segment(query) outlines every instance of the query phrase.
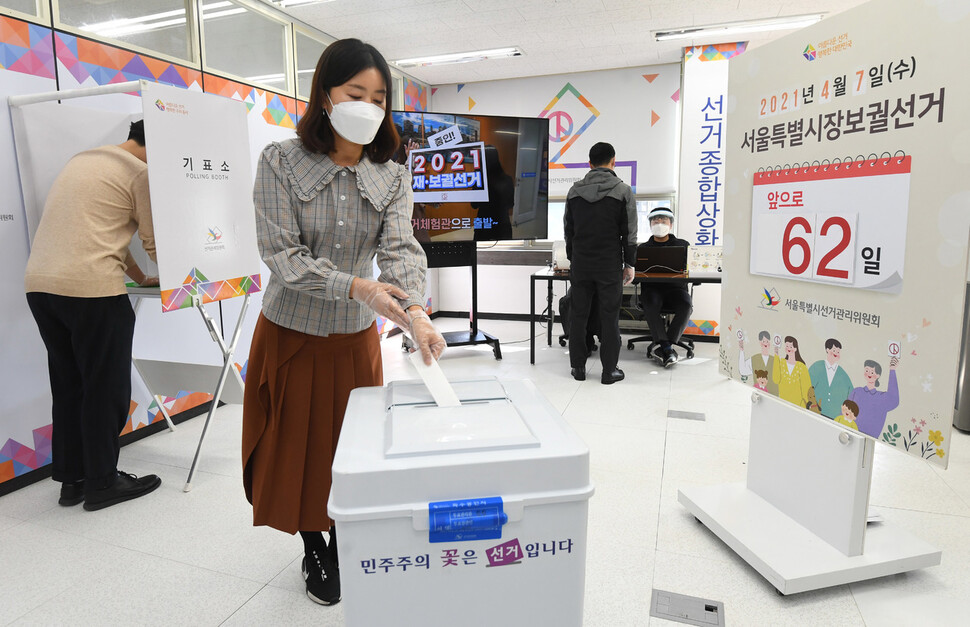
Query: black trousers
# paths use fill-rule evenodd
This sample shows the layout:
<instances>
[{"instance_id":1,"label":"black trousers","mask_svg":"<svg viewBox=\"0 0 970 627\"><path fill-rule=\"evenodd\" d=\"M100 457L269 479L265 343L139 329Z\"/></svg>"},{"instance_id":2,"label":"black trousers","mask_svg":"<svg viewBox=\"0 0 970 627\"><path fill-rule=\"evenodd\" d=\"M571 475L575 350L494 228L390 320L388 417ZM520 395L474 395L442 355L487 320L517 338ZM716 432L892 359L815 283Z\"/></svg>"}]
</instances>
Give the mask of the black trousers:
<instances>
[{"instance_id":1,"label":"black trousers","mask_svg":"<svg viewBox=\"0 0 970 627\"><path fill-rule=\"evenodd\" d=\"M34 292L27 294L27 301L47 349L52 399L52 468L54 480L64 482L86 481L86 490L109 487L115 480L120 447L119 436L127 421L131 399L131 354L135 317L127 295L95 298L81 298Z\"/></svg>"},{"instance_id":2,"label":"black trousers","mask_svg":"<svg viewBox=\"0 0 970 627\"><path fill-rule=\"evenodd\" d=\"M654 341L664 343L674 343L679 341L688 323L692 310L692 299L688 291L682 289L658 288L641 284L640 303L646 320L650 328L651 335ZM662 311L673 311L674 315L668 323Z\"/></svg>"},{"instance_id":3,"label":"black trousers","mask_svg":"<svg viewBox=\"0 0 970 627\"><path fill-rule=\"evenodd\" d=\"M595 296L599 320L598 334L601 342L599 353L604 372L612 372L617 366L621 343L619 327L619 311L622 299L622 273L618 270L614 272L596 273L571 273L572 304L570 318L569 346L570 362L572 368L584 367L588 353L586 340L592 302Z\"/></svg>"}]
</instances>

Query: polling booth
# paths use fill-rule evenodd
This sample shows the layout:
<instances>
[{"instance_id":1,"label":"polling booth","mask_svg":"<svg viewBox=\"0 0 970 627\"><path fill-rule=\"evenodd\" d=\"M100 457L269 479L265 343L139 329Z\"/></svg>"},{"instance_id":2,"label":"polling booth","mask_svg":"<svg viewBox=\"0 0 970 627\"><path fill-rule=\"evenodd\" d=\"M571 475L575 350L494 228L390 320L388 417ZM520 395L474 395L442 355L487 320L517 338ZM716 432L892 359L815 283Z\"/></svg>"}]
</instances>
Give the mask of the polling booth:
<instances>
[{"instance_id":1,"label":"polling booth","mask_svg":"<svg viewBox=\"0 0 970 627\"><path fill-rule=\"evenodd\" d=\"M943 469L948 463L961 342L970 216L966 209L968 147L963 139L968 109L965 59L938 44L961 39L970 23L970 14L941 3L916 11L904 0L875 0L730 60L726 200L733 207L725 224L720 372L753 388L747 483L680 489L679 501L781 592L790 594L938 565L942 554L930 543L892 524L869 517L868 504L875 455L908 454ZM905 13L908 27L901 32L896 22Z\"/></svg>"},{"instance_id":2,"label":"polling booth","mask_svg":"<svg viewBox=\"0 0 970 627\"><path fill-rule=\"evenodd\" d=\"M173 428L160 396L188 389L213 394L206 427L219 401L242 403L243 380L233 358L243 327L251 294L258 293L262 283L251 194L253 176L246 104L240 101L145 81L136 81L106 86L14 96L10 103L29 240L33 238L49 187L66 162L81 149L122 141L132 120L144 118L158 268L147 258L136 235L131 242L131 252L147 274L159 274L161 289L130 287L138 317L133 363L133 383L136 379L149 393ZM242 296L235 325L224 338L220 301ZM167 354L164 359L142 353L154 348ZM186 485L188 490L199 456L198 448ZM198 318L175 313L184 309L196 309Z\"/></svg>"}]
</instances>

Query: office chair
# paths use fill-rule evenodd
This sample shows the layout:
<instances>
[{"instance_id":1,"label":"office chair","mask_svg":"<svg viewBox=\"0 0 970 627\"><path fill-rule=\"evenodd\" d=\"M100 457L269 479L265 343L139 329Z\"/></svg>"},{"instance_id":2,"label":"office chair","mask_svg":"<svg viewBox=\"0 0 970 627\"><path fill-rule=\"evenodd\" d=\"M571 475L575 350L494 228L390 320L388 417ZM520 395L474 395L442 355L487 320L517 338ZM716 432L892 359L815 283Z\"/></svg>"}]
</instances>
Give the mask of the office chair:
<instances>
[{"instance_id":1,"label":"office chair","mask_svg":"<svg viewBox=\"0 0 970 627\"><path fill-rule=\"evenodd\" d=\"M653 340L652 335L648 334L632 338L627 341L627 350L634 350L635 343L649 341L646 354L649 359L655 357L653 351L659 347L660 343ZM694 343L686 335L682 335L679 341L672 343L672 346L679 347L685 351L685 355L684 359L691 359L694 355ZM639 292L642 284L638 284L636 297L633 304L633 308L638 314L638 319L645 320L645 314L640 304ZM662 308L660 313L669 320L675 313L672 309ZM690 288L692 297L693 283Z\"/></svg>"},{"instance_id":2,"label":"office chair","mask_svg":"<svg viewBox=\"0 0 970 627\"><path fill-rule=\"evenodd\" d=\"M558 340L561 347L567 346L570 330L569 318L571 307L571 286L564 296L559 299L560 321L563 328L563 334L559 336ZM596 314L596 299L594 296L591 306L590 316L588 321L587 336L587 349L590 354L598 349L594 336L599 334L598 314ZM550 313L550 325L555 317Z\"/></svg>"}]
</instances>

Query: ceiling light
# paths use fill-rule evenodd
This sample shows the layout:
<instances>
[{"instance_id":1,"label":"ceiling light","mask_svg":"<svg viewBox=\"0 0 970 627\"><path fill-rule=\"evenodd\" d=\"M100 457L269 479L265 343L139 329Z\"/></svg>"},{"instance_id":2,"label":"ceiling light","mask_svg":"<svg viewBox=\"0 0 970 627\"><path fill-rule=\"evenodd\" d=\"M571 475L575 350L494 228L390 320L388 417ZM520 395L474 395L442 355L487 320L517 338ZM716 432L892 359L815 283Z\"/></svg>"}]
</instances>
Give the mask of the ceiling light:
<instances>
[{"instance_id":1,"label":"ceiling light","mask_svg":"<svg viewBox=\"0 0 970 627\"><path fill-rule=\"evenodd\" d=\"M400 67L409 67L461 63L497 58L523 56L523 51L517 47L504 48L457 53L396 60L391 62Z\"/></svg>"},{"instance_id":2,"label":"ceiling light","mask_svg":"<svg viewBox=\"0 0 970 627\"><path fill-rule=\"evenodd\" d=\"M89 31L100 37L117 38L134 34L158 30L173 26L186 24L185 9L180 9L160 13L156 13L132 18L121 18L110 21L80 26L81 30ZM202 19L209 19L243 13L247 10L242 7L232 8L222 11L215 10L236 6L234 3L225 0L202 5Z\"/></svg>"},{"instance_id":3,"label":"ceiling light","mask_svg":"<svg viewBox=\"0 0 970 627\"><path fill-rule=\"evenodd\" d=\"M662 31L654 31L655 40L659 42L680 39L704 40L709 42L726 43L737 35L755 32L796 29L805 27L816 23L824 17L823 13L801 15L725 23L700 26L686 27Z\"/></svg>"}]
</instances>

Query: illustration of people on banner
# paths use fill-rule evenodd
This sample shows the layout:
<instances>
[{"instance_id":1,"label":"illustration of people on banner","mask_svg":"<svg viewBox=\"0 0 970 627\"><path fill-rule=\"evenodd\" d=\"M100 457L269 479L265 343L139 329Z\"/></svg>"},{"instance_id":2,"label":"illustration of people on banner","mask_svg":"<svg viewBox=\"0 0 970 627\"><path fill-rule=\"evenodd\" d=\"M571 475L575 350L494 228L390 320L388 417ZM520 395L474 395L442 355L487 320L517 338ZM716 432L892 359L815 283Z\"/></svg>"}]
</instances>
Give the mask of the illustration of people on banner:
<instances>
[{"instance_id":1,"label":"illustration of people on banner","mask_svg":"<svg viewBox=\"0 0 970 627\"><path fill-rule=\"evenodd\" d=\"M745 355L743 331L738 330L739 348L738 369L744 381L753 376L752 384L755 388L820 414L842 425L879 439L886 426L888 414L899 406L900 400L896 369L900 362L897 343L889 364L888 383L881 389L883 365L877 361L869 359L864 361L861 376L864 385L854 386L850 377L841 364L842 343L837 338L829 338L824 343L825 357L807 366L795 337L775 335L772 349L772 336L766 329L758 332L759 352L749 357Z\"/></svg>"}]
</instances>

